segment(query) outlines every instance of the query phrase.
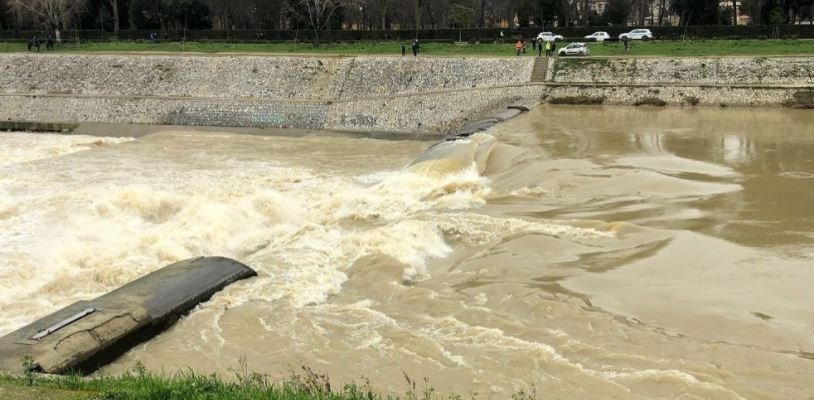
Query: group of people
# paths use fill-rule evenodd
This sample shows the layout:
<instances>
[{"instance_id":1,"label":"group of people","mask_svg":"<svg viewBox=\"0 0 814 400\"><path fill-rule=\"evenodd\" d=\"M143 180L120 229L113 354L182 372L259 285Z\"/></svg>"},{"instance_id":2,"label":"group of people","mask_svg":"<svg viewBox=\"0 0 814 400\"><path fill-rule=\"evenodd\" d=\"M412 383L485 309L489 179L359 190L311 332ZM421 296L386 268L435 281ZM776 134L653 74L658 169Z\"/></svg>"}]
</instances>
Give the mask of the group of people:
<instances>
[{"instance_id":1,"label":"group of people","mask_svg":"<svg viewBox=\"0 0 814 400\"><path fill-rule=\"evenodd\" d=\"M556 40L554 39L549 41L541 38L532 39L533 52L536 51L541 58L545 50L545 56L548 57L556 55ZM515 45L516 55L519 56L526 53L527 41L519 39Z\"/></svg>"},{"instance_id":2,"label":"group of people","mask_svg":"<svg viewBox=\"0 0 814 400\"><path fill-rule=\"evenodd\" d=\"M414 56L417 56L420 50L420 44L418 39L415 39L412 44L411 48ZM406 56L407 48L406 44L402 43L401 48L402 52L402 56Z\"/></svg>"},{"instance_id":3,"label":"group of people","mask_svg":"<svg viewBox=\"0 0 814 400\"><path fill-rule=\"evenodd\" d=\"M61 32L59 30L55 30L53 34L50 33L45 41L47 51L48 50L53 50L55 46L62 46ZM38 53L43 42L36 33L27 43L27 51L32 51L35 47Z\"/></svg>"}]
</instances>

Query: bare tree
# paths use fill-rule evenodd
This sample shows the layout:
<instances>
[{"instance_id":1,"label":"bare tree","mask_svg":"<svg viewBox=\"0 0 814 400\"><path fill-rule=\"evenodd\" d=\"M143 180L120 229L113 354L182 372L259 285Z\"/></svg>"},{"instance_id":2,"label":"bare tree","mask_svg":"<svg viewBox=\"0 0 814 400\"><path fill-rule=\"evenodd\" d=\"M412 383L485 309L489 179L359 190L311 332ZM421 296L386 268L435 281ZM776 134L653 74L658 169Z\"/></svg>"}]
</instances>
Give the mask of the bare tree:
<instances>
[{"instance_id":1,"label":"bare tree","mask_svg":"<svg viewBox=\"0 0 814 400\"><path fill-rule=\"evenodd\" d=\"M370 16L378 14L378 18L380 22L379 26L381 30L387 30L389 27L390 21L392 17L395 0L365 0L365 4L364 8L369 11Z\"/></svg>"},{"instance_id":2,"label":"bare tree","mask_svg":"<svg viewBox=\"0 0 814 400\"><path fill-rule=\"evenodd\" d=\"M113 16L114 26L114 32L117 36L120 28L119 10L118 7L118 0L109 0Z\"/></svg>"},{"instance_id":3,"label":"bare tree","mask_svg":"<svg viewBox=\"0 0 814 400\"><path fill-rule=\"evenodd\" d=\"M314 33L314 46L317 47L320 45L320 34L322 30L327 28L333 14L340 8L359 4L359 0L298 0L298 4L304 8L307 13L309 21Z\"/></svg>"},{"instance_id":4,"label":"bare tree","mask_svg":"<svg viewBox=\"0 0 814 400\"><path fill-rule=\"evenodd\" d=\"M658 17L658 25L661 26L663 25L664 15L666 14L667 10L667 0L659 0Z\"/></svg>"},{"instance_id":5,"label":"bare tree","mask_svg":"<svg viewBox=\"0 0 814 400\"><path fill-rule=\"evenodd\" d=\"M38 20L41 25L49 30L63 28L67 27L72 20L80 15L85 10L86 4L86 0L10 0L10 5L18 12L25 11L29 13Z\"/></svg>"},{"instance_id":6,"label":"bare tree","mask_svg":"<svg viewBox=\"0 0 814 400\"><path fill-rule=\"evenodd\" d=\"M381 30L387 30L388 28L387 24L388 20L387 18L388 16L388 12L390 11L390 7L392 2L391 0L380 0L381 14Z\"/></svg>"}]
</instances>

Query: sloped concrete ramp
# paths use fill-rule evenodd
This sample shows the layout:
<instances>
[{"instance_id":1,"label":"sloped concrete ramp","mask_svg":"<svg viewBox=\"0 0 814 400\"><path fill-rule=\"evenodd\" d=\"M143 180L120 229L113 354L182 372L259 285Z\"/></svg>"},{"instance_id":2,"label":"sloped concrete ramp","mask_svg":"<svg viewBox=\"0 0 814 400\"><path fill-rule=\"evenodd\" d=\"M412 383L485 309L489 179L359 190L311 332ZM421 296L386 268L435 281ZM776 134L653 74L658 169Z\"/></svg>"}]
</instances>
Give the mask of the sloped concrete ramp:
<instances>
[{"instance_id":1,"label":"sloped concrete ramp","mask_svg":"<svg viewBox=\"0 0 814 400\"><path fill-rule=\"evenodd\" d=\"M160 269L96 299L75 303L5 336L0 339L0 372L19 373L25 367L40 372L56 374L72 371L89 372L112 360L133 346L150 338L166 329L180 317L201 302L208 300L213 294L235 281L255 276L256 272L247 266L231 259L219 257L202 257L179 262Z\"/></svg>"}]
</instances>

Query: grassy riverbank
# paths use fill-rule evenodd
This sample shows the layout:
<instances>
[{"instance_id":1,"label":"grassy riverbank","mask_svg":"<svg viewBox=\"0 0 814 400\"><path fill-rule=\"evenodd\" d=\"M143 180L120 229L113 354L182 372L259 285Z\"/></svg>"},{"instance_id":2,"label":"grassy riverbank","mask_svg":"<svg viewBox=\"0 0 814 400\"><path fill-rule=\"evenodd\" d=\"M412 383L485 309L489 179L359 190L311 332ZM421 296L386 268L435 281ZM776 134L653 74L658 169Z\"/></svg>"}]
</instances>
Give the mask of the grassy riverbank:
<instances>
[{"instance_id":1,"label":"grassy riverbank","mask_svg":"<svg viewBox=\"0 0 814 400\"><path fill-rule=\"evenodd\" d=\"M174 42L155 43L147 42L88 42L77 46L73 43L66 44L55 52L160 52L183 53L255 53L288 54L365 55L401 55L401 42L390 42L326 43L319 47L314 47L308 43L271 43L267 44L245 43L191 42L186 43ZM746 56L791 55L814 55L814 40L696 40L687 42L671 41L634 42L629 56L717 56L740 55ZM514 56L514 44L504 43L463 44L445 43L426 43L422 45L422 55L445 56ZM622 43L589 43L593 56L624 56ZM26 52L24 43L0 42L0 52ZM530 46L526 56L531 56L532 52ZM44 45L41 51L46 52Z\"/></svg>"},{"instance_id":2,"label":"grassy riverbank","mask_svg":"<svg viewBox=\"0 0 814 400\"><path fill-rule=\"evenodd\" d=\"M34 374L26 374L18 376L0 375L0 399L29 400L314 400L401 400L462 400L458 395L441 396L425 381L420 383L405 376L405 392L399 396L387 396L375 393L367 382L360 384L347 384L341 387L334 387L327 376L316 373L307 368L292 374L290 379L281 383L272 382L264 375L243 371L235 371L233 377L227 379L214 375L201 375L190 371L168 376L158 375L146 371L138 365L131 373L113 377L84 378L76 376L60 376L46 377ZM536 391L515 393L511 398L519 400L536 400Z\"/></svg>"},{"instance_id":3,"label":"grassy riverbank","mask_svg":"<svg viewBox=\"0 0 814 400\"><path fill-rule=\"evenodd\" d=\"M331 388L328 380L323 376L311 373L296 377L288 382L277 384L270 383L265 377L255 374L238 375L231 381L216 376L199 375L191 372L181 373L168 377L153 374L143 371L115 377L85 378L73 376L44 377L34 376L0 376L0 398L20 400L218 400L265 400L269 399L292 400L326 399L343 400L370 400L383 398L359 386L350 385L337 389Z\"/></svg>"}]
</instances>

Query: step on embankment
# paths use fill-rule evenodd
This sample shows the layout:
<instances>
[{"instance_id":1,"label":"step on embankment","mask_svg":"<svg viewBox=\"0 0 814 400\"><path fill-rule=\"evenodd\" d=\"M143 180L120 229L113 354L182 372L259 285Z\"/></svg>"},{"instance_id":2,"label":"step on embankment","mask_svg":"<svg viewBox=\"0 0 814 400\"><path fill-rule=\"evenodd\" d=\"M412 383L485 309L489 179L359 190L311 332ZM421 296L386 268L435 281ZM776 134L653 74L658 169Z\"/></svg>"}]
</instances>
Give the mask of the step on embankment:
<instances>
[{"instance_id":1,"label":"step on embankment","mask_svg":"<svg viewBox=\"0 0 814 400\"><path fill-rule=\"evenodd\" d=\"M547 74L549 61L549 57L536 57L531 78L531 82L545 82Z\"/></svg>"},{"instance_id":2,"label":"step on embankment","mask_svg":"<svg viewBox=\"0 0 814 400\"><path fill-rule=\"evenodd\" d=\"M19 373L25 369L52 374L71 372L91 372L108 363L134 346L169 328L176 320L198 304L207 300L215 293L233 282L255 276L256 272L244 264L223 257L201 257L176 263L162 268L109 293L93 300L77 302L0 338L0 372Z\"/></svg>"}]
</instances>

